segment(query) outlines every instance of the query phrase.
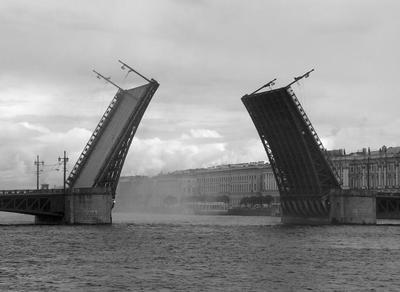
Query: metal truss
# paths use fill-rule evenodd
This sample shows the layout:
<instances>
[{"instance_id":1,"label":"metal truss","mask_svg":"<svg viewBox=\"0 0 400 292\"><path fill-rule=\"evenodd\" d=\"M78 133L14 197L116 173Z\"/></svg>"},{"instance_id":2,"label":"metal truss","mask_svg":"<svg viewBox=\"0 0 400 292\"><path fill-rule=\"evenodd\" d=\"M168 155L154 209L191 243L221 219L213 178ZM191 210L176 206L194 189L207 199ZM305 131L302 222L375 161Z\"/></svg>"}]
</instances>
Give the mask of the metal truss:
<instances>
[{"instance_id":1,"label":"metal truss","mask_svg":"<svg viewBox=\"0 0 400 292\"><path fill-rule=\"evenodd\" d=\"M281 204L282 214L289 215L297 217L325 217L329 216L330 207L330 203L328 199L326 199L314 196L283 196L281 199Z\"/></svg>"},{"instance_id":2,"label":"metal truss","mask_svg":"<svg viewBox=\"0 0 400 292\"><path fill-rule=\"evenodd\" d=\"M57 194L53 193L45 194L38 194L20 193L23 191L18 191L18 194L0 194L0 211L19 213L33 215L45 215L57 217L62 217L64 214L64 194Z\"/></svg>"},{"instance_id":3,"label":"metal truss","mask_svg":"<svg viewBox=\"0 0 400 292\"><path fill-rule=\"evenodd\" d=\"M399 192L393 193L382 193L378 192L376 196L376 215L377 219L400 219L400 194Z\"/></svg>"},{"instance_id":4,"label":"metal truss","mask_svg":"<svg viewBox=\"0 0 400 292\"><path fill-rule=\"evenodd\" d=\"M376 207L377 208L376 213L377 219L400 219L400 198L377 198L377 202Z\"/></svg>"},{"instance_id":5,"label":"metal truss","mask_svg":"<svg viewBox=\"0 0 400 292\"><path fill-rule=\"evenodd\" d=\"M333 163L327 153L327 152L317 134L303 108L297 98L292 88L289 86L287 89L297 107L299 113L302 117L310 132L324 157L324 161L328 163L330 169L333 173L335 177L335 178L339 185L343 185L342 184L341 178L336 169ZM331 178L331 174L323 174L326 175L322 178L325 178L327 183L329 183ZM321 169L321 173L323 173L322 167Z\"/></svg>"}]
</instances>

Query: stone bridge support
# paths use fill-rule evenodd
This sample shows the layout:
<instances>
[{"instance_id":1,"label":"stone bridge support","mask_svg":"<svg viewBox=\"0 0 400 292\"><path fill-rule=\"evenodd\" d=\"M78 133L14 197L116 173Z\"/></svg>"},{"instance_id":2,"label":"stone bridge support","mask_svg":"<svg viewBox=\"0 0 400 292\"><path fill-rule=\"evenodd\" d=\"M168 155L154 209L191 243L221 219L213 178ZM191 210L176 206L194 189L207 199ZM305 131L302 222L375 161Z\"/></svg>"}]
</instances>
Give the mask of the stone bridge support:
<instances>
[{"instance_id":1,"label":"stone bridge support","mask_svg":"<svg viewBox=\"0 0 400 292\"><path fill-rule=\"evenodd\" d=\"M111 188L82 188L80 189L74 189L64 195L64 216L60 217L45 215L36 215L35 220L35 224L112 224L112 213L113 201Z\"/></svg>"},{"instance_id":2,"label":"stone bridge support","mask_svg":"<svg viewBox=\"0 0 400 292\"><path fill-rule=\"evenodd\" d=\"M374 192L366 190L332 190L330 194L330 222L334 224L376 224L376 195Z\"/></svg>"}]
</instances>

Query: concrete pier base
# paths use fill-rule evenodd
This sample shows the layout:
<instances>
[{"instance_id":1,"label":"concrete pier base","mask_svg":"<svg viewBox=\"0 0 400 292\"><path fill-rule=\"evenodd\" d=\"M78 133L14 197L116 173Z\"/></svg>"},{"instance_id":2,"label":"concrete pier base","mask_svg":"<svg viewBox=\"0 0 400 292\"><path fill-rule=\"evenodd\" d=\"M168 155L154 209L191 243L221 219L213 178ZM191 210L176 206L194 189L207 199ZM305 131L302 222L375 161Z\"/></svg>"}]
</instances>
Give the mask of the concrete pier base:
<instances>
[{"instance_id":1,"label":"concrete pier base","mask_svg":"<svg viewBox=\"0 0 400 292\"><path fill-rule=\"evenodd\" d=\"M332 190L330 193L330 211L329 217L331 224L376 224L376 194L367 190Z\"/></svg>"},{"instance_id":2,"label":"concrete pier base","mask_svg":"<svg viewBox=\"0 0 400 292\"><path fill-rule=\"evenodd\" d=\"M57 217L53 216L37 215L35 218L35 224L112 224L112 211L113 203L112 194L110 190L106 188L80 188L68 191L65 195L64 210L64 216Z\"/></svg>"},{"instance_id":3,"label":"concrete pier base","mask_svg":"<svg viewBox=\"0 0 400 292\"><path fill-rule=\"evenodd\" d=\"M59 217L44 215L36 215L35 218L35 224L40 225L48 225L65 224L64 218L63 217Z\"/></svg>"},{"instance_id":4,"label":"concrete pier base","mask_svg":"<svg viewBox=\"0 0 400 292\"><path fill-rule=\"evenodd\" d=\"M65 212L64 219L66 224L112 224L112 218L111 213L113 201L111 192L109 190L100 188L92 188L90 189L74 189L71 194L66 195L65 200Z\"/></svg>"},{"instance_id":5,"label":"concrete pier base","mask_svg":"<svg viewBox=\"0 0 400 292\"><path fill-rule=\"evenodd\" d=\"M318 204L318 200L312 200L300 197L282 200L283 206L283 215L281 219L282 223L286 224L303 225L315 225L338 224L376 224L376 193L366 190L341 190L334 189L330 191L329 195L319 199L322 204ZM320 211L316 217L318 209Z\"/></svg>"},{"instance_id":6,"label":"concrete pier base","mask_svg":"<svg viewBox=\"0 0 400 292\"><path fill-rule=\"evenodd\" d=\"M329 215L329 207L330 209L329 199L327 196L323 197L314 195L315 196L307 195L297 195L295 196L282 196L281 201L281 206L282 214L281 221L283 224L302 225L319 225L330 224Z\"/></svg>"}]
</instances>

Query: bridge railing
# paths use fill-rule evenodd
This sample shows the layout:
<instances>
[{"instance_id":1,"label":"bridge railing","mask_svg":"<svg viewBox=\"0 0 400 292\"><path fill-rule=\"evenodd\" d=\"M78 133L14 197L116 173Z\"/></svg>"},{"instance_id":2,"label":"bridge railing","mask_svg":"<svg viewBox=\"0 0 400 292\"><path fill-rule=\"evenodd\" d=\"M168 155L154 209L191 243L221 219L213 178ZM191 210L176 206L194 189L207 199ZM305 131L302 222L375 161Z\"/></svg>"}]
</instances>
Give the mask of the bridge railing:
<instances>
[{"instance_id":1,"label":"bridge railing","mask_svg":"<svg viewBox=\"0 0 400 292\"><path fill-rule=\"evenodd\" d=\"M123 92L119 90L113 98L95 129L73 168L68 178L67 183L71 186L78 175L80 170L81 165L83 165L87 159L93 149L92 145L96 143L99 138L99 135L104 129L110 121L109 116L113 115L115 111L116 105L119 100L120 94Z\"/></svg>"},{"instance_id":2,"label":"bridge railing","mask_svg":"<svg viewBox=\"0 0 400 292\"><path fill-rule=\"evenodd\" d=\"M45 195L54 194L64 194L64 189L60 188L61 189L39 189L41 190L33 189L26 189L4 190L0 190L0 196L3 195L26 195L41 194ZM80 188L66 189L65 193L86 193L91 192L91 193L95 192L98 193L109 192L110 190L109 188L103 187L95 187L93 188Z\"/></svg>"},{"instance_id":3,"label":"bridge railing","mask_svg":"<svg viewBox=\"0 0 400 292\"><path fill-rule=\"evenodd\" d=\"M37 194L41 194L58 193L62 193L65 191L62 189L42 189L38 190L34 189L18 189L16 190L0 190L0 195L18 195Z\"/></svg>"},{"instance_id":4,"label":"bridge railing","mask_svg":"<svg viewBox=\"0 0 400 292\"><path fill-rule=\"evenodd\" d=\"M304 110L291 87L288 87L288 92L291 96L293 100L296 105L298 110L310 131L319 148L323 155L339 185L343 185L342 179L338 173L326 150L321 141Z\"/></svg>"}]
</instances>

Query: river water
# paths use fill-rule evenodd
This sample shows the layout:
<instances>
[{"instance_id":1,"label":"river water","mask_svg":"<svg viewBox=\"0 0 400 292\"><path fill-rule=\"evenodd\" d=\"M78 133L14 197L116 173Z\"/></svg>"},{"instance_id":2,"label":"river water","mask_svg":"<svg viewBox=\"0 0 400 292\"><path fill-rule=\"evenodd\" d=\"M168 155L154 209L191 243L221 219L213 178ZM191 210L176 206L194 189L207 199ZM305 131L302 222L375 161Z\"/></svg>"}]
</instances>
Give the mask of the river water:
<instances>
[{"instance_id":1,"label":"river water","mask_svg":"<svg viewBox=\"0 0 400 292\"><path fill-rule=\"evenodd\" d=\"M114 224L110 226L37 226L29 224L7 225L14 222L29 223L31 218L20 217L12 219L0 216L1 223L6 224L0 226L0 290L5 291L198 291L398 291L400 287L400 226L282 226L278 218L268 217L206 216L121 214L114 214Z\"/></svg>"}]
</instances>

